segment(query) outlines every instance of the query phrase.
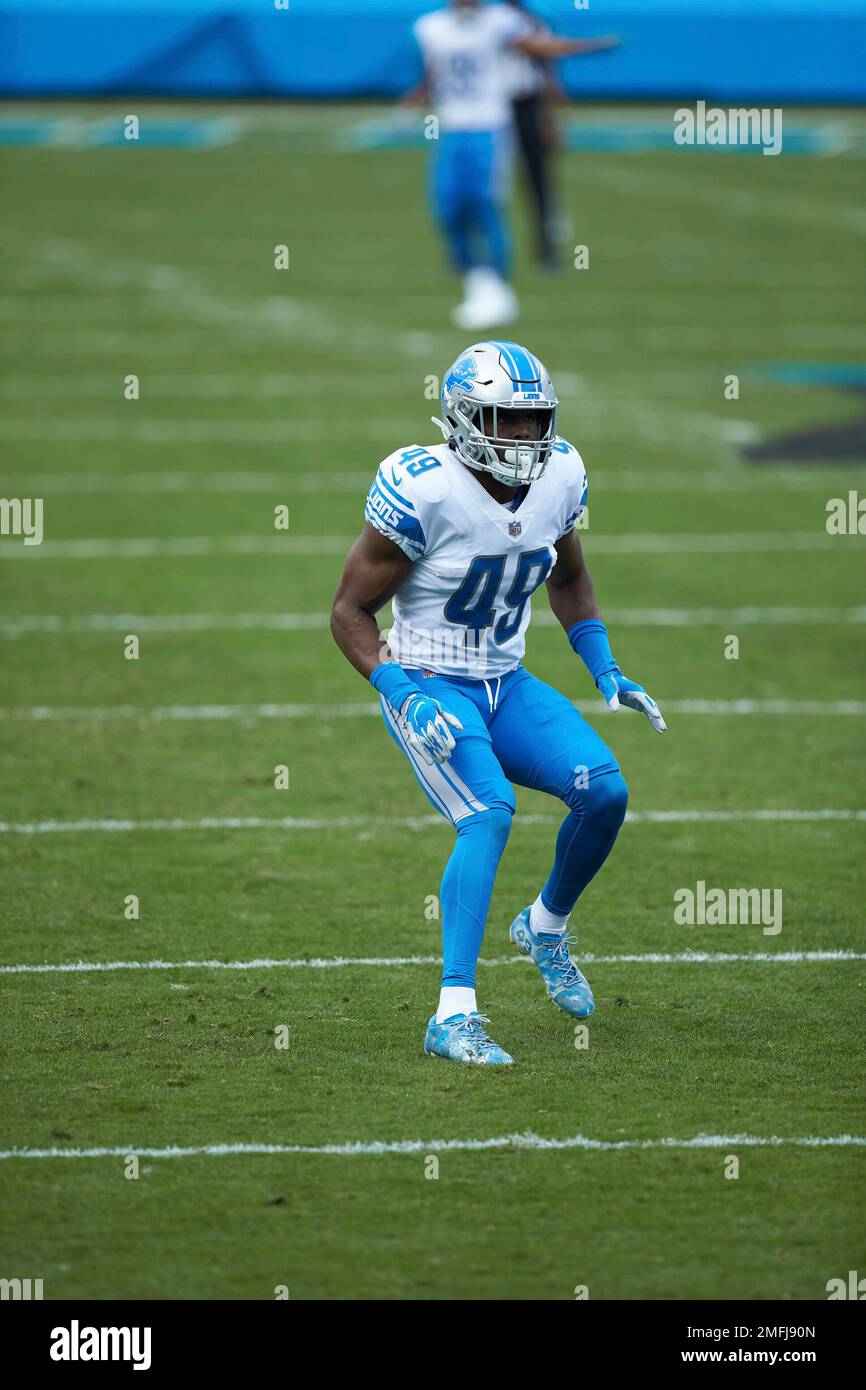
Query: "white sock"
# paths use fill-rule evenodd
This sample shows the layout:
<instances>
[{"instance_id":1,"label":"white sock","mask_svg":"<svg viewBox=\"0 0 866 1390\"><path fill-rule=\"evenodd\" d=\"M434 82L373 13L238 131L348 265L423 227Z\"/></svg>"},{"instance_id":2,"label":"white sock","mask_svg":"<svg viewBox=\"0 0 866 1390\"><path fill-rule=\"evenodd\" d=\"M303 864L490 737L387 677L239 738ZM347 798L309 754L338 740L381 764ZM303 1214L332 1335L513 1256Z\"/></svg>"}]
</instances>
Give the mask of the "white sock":
<instances>
[{"instance_id":1,"label":"white sock","mask_svg":"<svg viewBox=\"0 0 866 1390\"><path fill-rule=\"evenodd\" d=\"M530 927L534 934L540 932L554 934L564 934L567 926L568 916L563 917L552 914L543 904L540 894L530 907Z\"/></svg>"},{"instance_id":2,"label":"white sock","mask_svg":"<svg viewBox=\"0 0 866 1390\"><path fill-rule=\"evenodd\" d=\"M477 1012L476 993L474 989L465 987L442 987L440 994L440 998L436 1016L436 1022L440 1023L458 1014L469 1014L473 1012Z\"/></svg>"}]
</instances>

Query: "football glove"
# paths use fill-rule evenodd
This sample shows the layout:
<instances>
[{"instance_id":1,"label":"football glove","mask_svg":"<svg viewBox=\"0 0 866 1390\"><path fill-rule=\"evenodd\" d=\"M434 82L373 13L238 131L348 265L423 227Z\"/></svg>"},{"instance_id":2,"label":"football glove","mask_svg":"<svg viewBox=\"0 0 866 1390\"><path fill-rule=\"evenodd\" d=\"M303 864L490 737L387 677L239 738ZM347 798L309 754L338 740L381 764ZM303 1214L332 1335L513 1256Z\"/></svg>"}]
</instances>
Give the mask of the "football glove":
<instances>
[{"instance_id":1,"label":"football glove","mask_svg":"<svg viewBox=\"0 0 866 1390\"><path fill-rule=\"evenodd\" d=\"M381 696L388 702L400 719L403 733L407 743L427 764L442 763L449 758L455 745L455 740L448 725L461 731L463 727L459 719L444 708L438 700L422 692L405 671L394 661L386 661L377 666L370 675L370 682Z\"/></svg>"},{"instance_id":2,"label":"football glove","mask_svg":"<svg viewBox=\"0 0 866 1390\"><path fill-rule=\"evenodd\" d=\"M618 710L621 705L645 714L655 730L660 733L666 732L667 726L656 703L641 686L625 677L612 655L605 626L601 621L592 619L574 624L568 633L569 642L576 653L581 657L594 679L597 687L612 711Z\"/></svg>"},{"instance_id":3,"label":"football glove","mask_svg":"<svg viewBox=\"0 0 866 1390\"><path fill-rule=\"evenodd\" d=\"M622 705L634 710L645 713L653 728L660 733L664 733L667 728L665 721L656 703L641 686L625 677L617 667L614 671L603 674L597 680L597 687L611 710L615 711Z\"/></svg>"},{"instance_id":4,"label":"football glove","mask_svg":"<svg viewBox=\"0 0 866 1390\"><path fill-rule=\"evenodd\" d=\"M455 746L455 739L450 728L462 730L463 726L459 719L443 707L437 699L418 692L410 696L400 711L403 728L403 734L407 744L428 764L441 764L449 758Z\"/></svg>"}]
</instances>

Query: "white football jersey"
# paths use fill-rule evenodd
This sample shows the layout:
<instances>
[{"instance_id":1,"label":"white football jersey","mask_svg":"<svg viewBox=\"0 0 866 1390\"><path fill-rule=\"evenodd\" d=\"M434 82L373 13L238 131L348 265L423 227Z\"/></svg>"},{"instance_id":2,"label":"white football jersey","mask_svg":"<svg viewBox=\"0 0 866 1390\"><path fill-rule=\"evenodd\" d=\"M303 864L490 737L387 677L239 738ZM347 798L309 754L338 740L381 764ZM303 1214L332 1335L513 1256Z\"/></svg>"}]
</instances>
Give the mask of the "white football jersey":
<instances>
[{"instance_id":1,"label":"white football jersey","mask_svg":"<svg viewBox=\"0 0 866 1390\"><path fill-rule=\"evenodd\" d=\"M503 60L513 42L533 32L532 21L518 10L503 3L459 11L452 7L424 15L414 24L414 32L422 53L425 67L431 86L434 105L443 131L497 130L507 126L511 119L511 91Z\"/></svg>"},{"instance_id":2,"label":"white football jersey","mask_svg":"<svg viewBox=\"0 0 866 1390\"><path fill-rule=\"evenodd\" d=\"M524 656L532 593L547 579L556 560L555 543L574 529L587 503L587 478L581 456L569 442L557 437L545 473L529 487L516 512L495 500L447 445L414 446L393 452L380 466L366 501L365 518L404 551L414 564L392 602L394 621L388 640L393 656L403 667L418 667L440 674L478 679L500 676L515 668Z\"/></svg>"}]
</instances>

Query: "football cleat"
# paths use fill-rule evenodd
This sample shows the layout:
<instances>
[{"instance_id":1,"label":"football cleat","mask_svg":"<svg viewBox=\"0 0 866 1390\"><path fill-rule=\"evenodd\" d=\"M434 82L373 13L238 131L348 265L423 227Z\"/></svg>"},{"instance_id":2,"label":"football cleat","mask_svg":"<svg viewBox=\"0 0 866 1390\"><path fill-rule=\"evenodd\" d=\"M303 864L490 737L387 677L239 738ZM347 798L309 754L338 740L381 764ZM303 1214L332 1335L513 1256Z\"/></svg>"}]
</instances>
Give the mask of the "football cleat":
<instances>
[{"instance_id":1,"label":"football cleat","mask_svg":"<svg viewBox=\"0 0 866 1390\"><path fill-rule=\"evenodd\" d=\"M439 1056L467 1064L488 1066L503 1065L512 1065L514 1059L488 1037L482 1025L491 1021L486 1016L474 1012L468 1015L462 1013L455 1015L441 1023L437 1023L435 1014L429 1021L424 1041L424 1050L427 1054Z\"/></svg>"},{"instance_id":2,"label":"football cleat","mask_svg":"<svg viewBox=\"0 0 866 1390\"><path fill-rule=\"evenodd\" d=\"M452 311L452 320L458 327L471 331L481 331L506 324L517 318L519 310L517 298L511 286L491 269L481 267L468 272L464 285L464 301Z\"/></svg>"},{"instance_id":3,"label":"football cleat","mask_svg":"<svg viewBox=\"0 0 866 1390\"><path fill-rule=\"evenodd\" d=\"M511 924L509 934L514 944L536 964L544 980L548 994L555 1004L566 1013L577 1018L585 1018L594 1012L595 1002L589 983L571 959L568 945L577 943L576 936L532 932L530 924L530 908L526 907Z\"/></svg>"}]
</instances>

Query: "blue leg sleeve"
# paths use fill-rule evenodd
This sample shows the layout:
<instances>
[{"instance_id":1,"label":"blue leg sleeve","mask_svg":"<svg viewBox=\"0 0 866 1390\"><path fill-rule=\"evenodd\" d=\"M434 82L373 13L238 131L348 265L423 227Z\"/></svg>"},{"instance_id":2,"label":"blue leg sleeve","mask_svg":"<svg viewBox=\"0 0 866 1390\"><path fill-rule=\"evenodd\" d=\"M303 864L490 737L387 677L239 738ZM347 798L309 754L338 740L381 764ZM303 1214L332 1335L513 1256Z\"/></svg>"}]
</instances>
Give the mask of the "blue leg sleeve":
<instances>
[{"instance_id":1,"label":"blue leg sleeve","mask_svg":"<svg viewBox=\"0 0 866 1390\"><path fill-rule=\"evenodd\" d=\"M503 279L508 279L510 271L510 256L511 244L510 231L505 210L489 200L485 200L478 210L489 254L489 262Z\"/></svg>"},{"instance_id":2,"label":"blue leg sleeve","mask_svg":"<svg viewBox=\"0 0 866 1390\"><path fill-rule=\"evenodd\" d=\"M510 810L496 807L458 821L455 845L442 879L440 897L442 916L443 954L443 986L475 987L476 968L489 908L495 874L510 831L512 814Z\"/></svg>"},{"instance_id":3,"label":"blue leg sleeve","mask_svg":"<svg viewBox=\"0 0 866 1390\"><path fill-rule=\"evenodd\" d=\"M476 219L487 250L486 261L505 279L509 277L511 254L511 236L508 212L511 155L509 138L505 132L484 132L479 134L476 150L476 170L473 182Z\"/></svg>"},{"instance_id":4,"label":"blue leg sleeve","mask_svg":"<svg viewBox=\"0 0 866 1390\"><path fill-rule=\"evenodd\" d=\"M572 790L567 799L572 808L562 824L557 837L554 864L541 895L543 905L554 915L568 916L580 895L609 855L625 816L628 798L627 785L619 771L611 771L593 779L586 788Z\"/></svg>"},{"instance_id":5,"label":"blue leg sleeve","mask_svg":"<svg viewBox=\"0 0 866 1390\"><path fill-rule=\"evenodd\" d=\"M432 156L430 179L430 191L434 214L441 228L452 264L462 275L472 266L475 260L472 245L471 188L467 187L465 171L466 155L461 138L444 136Z\"/></svg>"},{"instance_id":6,"label":"blue leg sleeve","mask_svg":"<svg viewBox=\"0 0 866 1390\"><path fill-rule=\"evenodd\" d=\"M626 811L627 787L611 751L565 697L521 668L504 682L499 707L491 723L492 744L505 774L512 782L557 796L571 809L557 837L554 866L542 893L542 903L554 914L565 917L611 851Z\"/></svg>"}]
</instances>

